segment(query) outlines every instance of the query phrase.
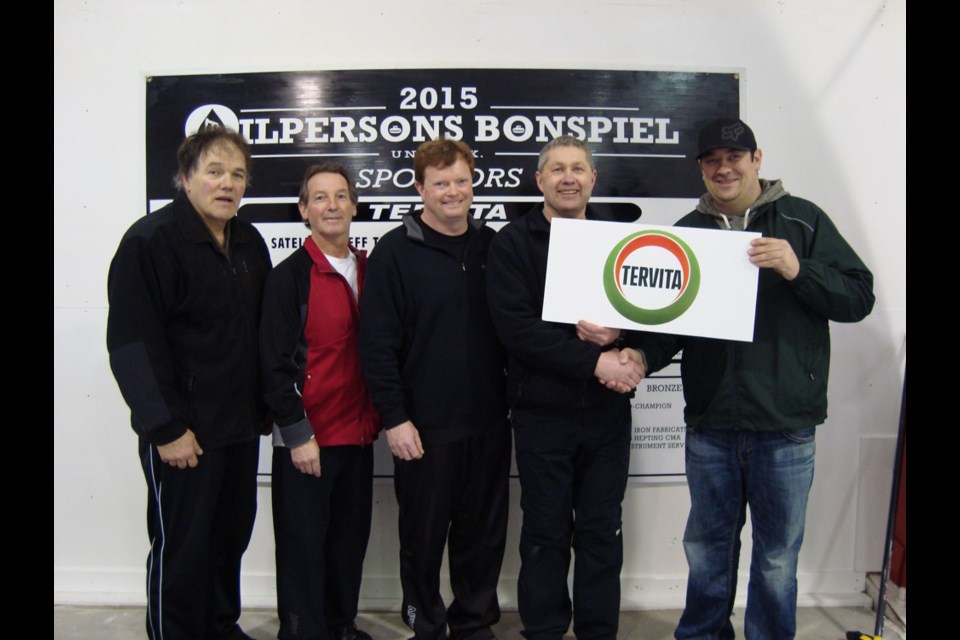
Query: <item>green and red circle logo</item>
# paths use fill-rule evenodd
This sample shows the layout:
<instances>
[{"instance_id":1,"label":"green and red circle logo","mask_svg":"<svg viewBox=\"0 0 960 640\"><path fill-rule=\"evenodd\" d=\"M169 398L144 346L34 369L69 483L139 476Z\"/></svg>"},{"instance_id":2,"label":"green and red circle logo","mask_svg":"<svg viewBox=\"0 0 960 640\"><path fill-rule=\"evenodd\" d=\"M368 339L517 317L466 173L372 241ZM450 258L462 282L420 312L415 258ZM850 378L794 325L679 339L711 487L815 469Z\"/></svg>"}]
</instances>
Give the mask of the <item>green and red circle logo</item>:
<instances>
[{"instance_id":1,"label":"green and red circle logo","mask_svg":"<svg viewBox=\"0 0 960 640\"><path fill-rule=\"evenodd\" d=\"M616 310L624 317L640 324L655 325L675 320L689 309L698 294L700 282L699 264L691 248L677 236L660 230L649 230L632 234L617 244L609 255L604 266L603 282L606 296Z\"/></svg>"}]
</instances>

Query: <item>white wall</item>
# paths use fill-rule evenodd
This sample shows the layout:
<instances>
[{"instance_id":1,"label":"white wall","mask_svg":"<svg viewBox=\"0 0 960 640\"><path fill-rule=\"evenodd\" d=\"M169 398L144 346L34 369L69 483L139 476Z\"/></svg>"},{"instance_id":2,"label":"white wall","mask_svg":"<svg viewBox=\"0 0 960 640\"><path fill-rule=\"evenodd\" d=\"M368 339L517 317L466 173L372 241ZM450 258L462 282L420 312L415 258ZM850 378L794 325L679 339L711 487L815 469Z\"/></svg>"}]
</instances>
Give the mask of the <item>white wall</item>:
<instances>
[{"instance_id":1,"label":"white wall","mask_svg":"<svg viewBox=\"0 0 960 640\"><path fill-rule=\"evenodd\" d=\"M721 0L584 2L384 0L241 0L230 3L207 0L55 0L54 427L54 601L142 602L145 553L145 489L127 412L109 372L104 344L107 265L123 232L144 210L144 146L145 78L148 74L410 67L491 67L745 69L744 113L764 149L763 177L783 177L788 191L812 199L828 212L876 275L877 307L865 323L835 326L829 420L818 436L818 461L800 570L801 603L849 601L862 587L863 570L880 565L878 538L882 533L905 354L906 306L905 202L906 198L906 21L904 0ZM630 485L625 505L624 605L628 607L682 606L686 567L680 541L688 503L685 485ZM363 597L366 606L397 606L395 506L389 481L379 481ZM244 591L247 604L273 604L272 545L268 489L262 488L257 528L244 565ZM501 585L505 603L515 603L519 489L514 486L511 532Z\"/></svg>"}]
</instances>

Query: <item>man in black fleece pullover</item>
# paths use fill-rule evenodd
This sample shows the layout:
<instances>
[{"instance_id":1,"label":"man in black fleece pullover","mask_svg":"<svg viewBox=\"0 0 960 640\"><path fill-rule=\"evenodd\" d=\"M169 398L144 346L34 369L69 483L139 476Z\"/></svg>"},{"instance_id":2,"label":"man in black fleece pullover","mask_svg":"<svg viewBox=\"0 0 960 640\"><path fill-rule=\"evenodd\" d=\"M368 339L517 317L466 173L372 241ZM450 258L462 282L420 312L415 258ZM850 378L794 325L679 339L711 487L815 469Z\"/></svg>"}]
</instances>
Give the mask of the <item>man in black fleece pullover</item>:
<instances>
[{"instance_id":1,"label":"man in black fleece pullover","mask_svg":"<svg viewBox=\"0 0 960 640\"><path fill-rule=\"evenodd\" d=\"M188 137L178 149L178 194L172 203L134 223L121 240L109 271L107 341L111 367L123 397L131 409L131 423L138 436L141 462L148 486L147 523L151 545L147 570L147 635L151 638L182 639L205 638L248 639L239 627L241 559L252 533L256 510L259 434L265 422L260 390L257 339L263 283L271 264L267 247L256 228L236 216L249 177L250 149L241 134L210 126Z\"/></svg>"},{"instance_id":2,"label":"man in black fleece pullover","mask_svg":"<svg viewBox=\"0 0 960 640\"><path fill-rule=\"evenodd\" d=\"M542 312L551 221L555 218L596 219L598 215L587 205L597 176L589 149L577 138L562 136L544 146L539 159L537 182L545 201L500 231L490 249L488 278L492 319L509 355L509 386L523 516L520 545L521 567L518 583L518 604L526 638L560 640L573 620L577 638L617 638L620 596L619 575L623 558L621 511L628 473L631 414L629 394L644 375L637 351L619 348L635 337L584 321L574 325L543 321ZM572 547L576 551L572 610L567 581Z\"/></svg>"},{"instance_id":3,"label":"man in black fleece pullover","mask_svg":"<svg viewBox=\"0 0 960 640\"><path fill-rule=\"evenodd\" d=\"M505 394L504 354L490 320L486 296L486 255L494 232L470 217L474 161L472 151L460 141L438 140L421 144L414 158L416 186L424 202L422 214L412 214L379 241L369 260L360 316L361 363L373 402L381 416L395 464L395 489L399 508L400 570L403 593L402 618L420 639L449 637L476 640L495 637L490 628L500 617L496 590L506 537L510 441ZM455 600L446 608L439 592L439 576L444 548L449 540L450 581Z\"/></svg>"}]
</instances>

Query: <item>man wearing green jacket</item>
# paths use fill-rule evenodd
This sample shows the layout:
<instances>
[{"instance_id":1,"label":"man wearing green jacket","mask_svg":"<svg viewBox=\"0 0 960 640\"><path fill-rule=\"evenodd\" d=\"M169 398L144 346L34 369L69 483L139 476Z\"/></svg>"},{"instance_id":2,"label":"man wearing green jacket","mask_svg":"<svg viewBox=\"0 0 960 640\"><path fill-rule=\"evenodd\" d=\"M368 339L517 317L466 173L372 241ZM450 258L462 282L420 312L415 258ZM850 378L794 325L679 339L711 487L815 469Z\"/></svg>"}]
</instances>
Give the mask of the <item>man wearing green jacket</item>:
<instances>
[{"instance_id":1,"label":"man wearing green jacket","mask_svg":"<svg viewBox=\"0 0 960 640\"><path fill-rule=\"evenodd\" d=\"M707 191L694 211L681 219L678 226L761 232L748 251L750 261L759 268L755 328L752 342L648 334L642 341L649 372L661 369L681 350L686 426L686 470L692 505L683 539L689 567L686 605L675 638L734 638L730 615L735 597L741 532L748 504L752 517L753 551L745 624L747 638L793 638L796 630L797 560L803 537L807 499L813 476L816 426L825 420L830 349L828 321L855 322L867 317L873 306L872 275L824 212L811 202L787 194L779 180L760 180L762 153L750 128L738 118L725 118L707 124L700 132L698 161Z\"/></svg>"}]
</instances>

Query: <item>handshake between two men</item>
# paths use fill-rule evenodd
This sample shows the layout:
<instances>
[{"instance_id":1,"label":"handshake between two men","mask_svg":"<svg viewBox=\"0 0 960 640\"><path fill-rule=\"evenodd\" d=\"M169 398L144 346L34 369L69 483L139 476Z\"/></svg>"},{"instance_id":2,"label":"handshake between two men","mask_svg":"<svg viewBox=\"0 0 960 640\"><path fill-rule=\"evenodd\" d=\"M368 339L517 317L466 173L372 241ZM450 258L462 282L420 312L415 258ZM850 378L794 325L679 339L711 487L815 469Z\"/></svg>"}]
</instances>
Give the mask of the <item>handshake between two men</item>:
<instances>
[{"instance_id":1,"label":"handshake between two men","mask_svg":"<svg viewBox=\"0 0 960 640\"><path fill-rule=\"evenodd\" d=\"M622 349L616 348L602 352L597 362L594 374L600 382L609 389L622 393L628 393L634 390L645 376L646 368L642 353L635 349L627 347ZM576 326L577 335L580 339L602 347L612 344L620 338L620 329L604 327L582 320Z\"/></svg>"}]
</instances>

